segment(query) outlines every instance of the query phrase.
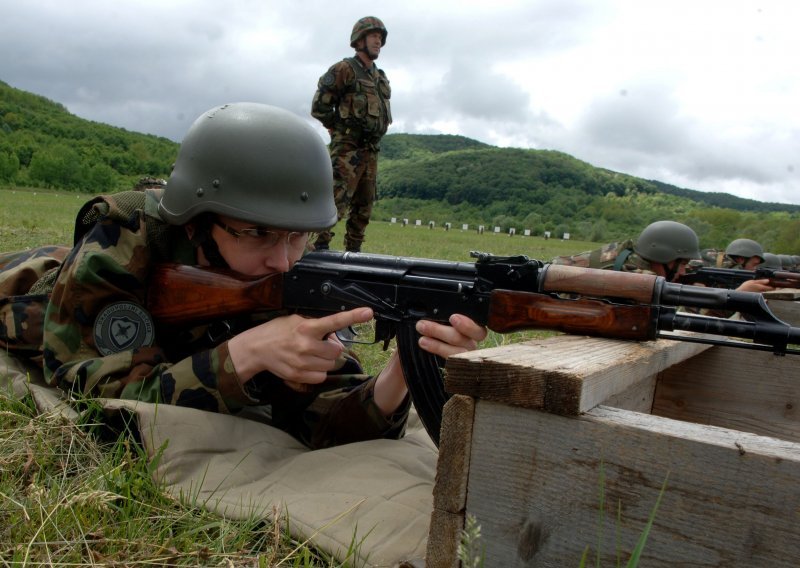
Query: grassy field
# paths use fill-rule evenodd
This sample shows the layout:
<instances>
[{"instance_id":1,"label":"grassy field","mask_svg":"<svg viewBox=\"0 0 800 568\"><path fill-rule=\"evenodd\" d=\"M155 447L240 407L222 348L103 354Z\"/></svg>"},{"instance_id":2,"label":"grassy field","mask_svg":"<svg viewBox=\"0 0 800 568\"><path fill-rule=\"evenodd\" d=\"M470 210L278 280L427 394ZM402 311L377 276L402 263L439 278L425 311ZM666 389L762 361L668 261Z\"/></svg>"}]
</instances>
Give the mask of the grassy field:
<instances>
[{"instance_id":1,"label":"grassy field","mask_svg":"<svg viewBox=\"0 0 800 568\"><path fill-rule=\"evenodd\" d=\"M501 255L525 254L532 258L548 260L558 255L571 254L594 248L596 243L529 236L500 234L454 229L447 231L440 227L433 229L427 227L403 226L399 223L374 222L369 225L363 252L453 260L469 260L469 251L476 250ZM0 253L48 244L70 244L72 240L73 222L79 209L91 195L51 191L16 189L0 189ZM336 229L335 247L341 247L344 229L341 223Z\"/></svg>"},{"instance_id":2,"label":"grassy field","mask_svg":"<svg viewBox=\"0 0 800 568\"><path fill-rule=\"evenodd\" d=\"M90 419L82 424L66 423L54 416L39 416L30 400L18 401L0 389L0 566L52 565L57 566L115 565L348 566L349 561L329 559L287 536L278 525L264 524L260 519L233 521L222 519L200 508L168 496L152 481L148 461L139 448L125 440L105 442L89 434L94 429ZM593 243L450 230L407 227L389 223L374 223L369 226L363 252L468 261L471 249L502 255L523 254L546 261L556 255L576 253L597 246ZM71 244L75 214L88 196L68 193L0 189L0 253L46 244ZM359 353L369 369L379 369L387 355L375 346L359 346ZM486 346L530 336L515 334L504 336L491 335ZM341 226L333 246L341 246Z\"/></svg>"}]
</instances>

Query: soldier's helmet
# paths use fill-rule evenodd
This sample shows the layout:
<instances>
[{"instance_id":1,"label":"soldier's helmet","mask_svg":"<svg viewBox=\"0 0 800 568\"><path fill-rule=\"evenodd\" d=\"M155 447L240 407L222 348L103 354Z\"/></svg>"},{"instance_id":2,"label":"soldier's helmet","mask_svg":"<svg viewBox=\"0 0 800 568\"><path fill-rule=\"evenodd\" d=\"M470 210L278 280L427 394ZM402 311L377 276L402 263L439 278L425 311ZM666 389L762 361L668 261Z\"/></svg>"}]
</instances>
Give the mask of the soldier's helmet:
<instances>
[{"instance_id":1,"label":"soldier's helmet","mask_svg":"<svg viewBox=\"0 0 800 568\"><path fill-rule=\"evenodd\" d=\"M638 255L650 262L667 263L677 259L698 259L702 257L699 248L699 240L696 234L689 226L673 221L657 221L647 226L638 237L633 248Z\"/></svg>"},{"instance_id":2,"label":"soldier's helmet","mask_svg":"<svg viewBox=\"0 0 800 568\"><path fill-rule=\"evenodd\" d=\"M772 253L764 252L763 255L763 262L758 266L761 267L766 268L781 269L782 267L781 261L778 255Z\"/></svg>"},{"instance_id":3,"label":"soldier's helmet","mask_svg":"<svg viewBox=\"0 0 800 568\"><path fill-rule=\"evenodd\" d=\"M778 257L781 264L781 269L793 269L794 265L794 260L792 256L787 254L779 254Z\"/></svg>"},{"instance_id":4,"label":"soldier's helmet","mask_svg":"<svg viewBox=\"0 0 800 568\"><path fill-rule=\"evenodd\" d=\"M382 36L381 46L385 45L388 32L382 21L378 17L369 16L359 19L354 26L351 35L350 46L354 48L359 40L370 32L377 30L381 32Z\"/></svg>"},{"instance_id":5,"label":"soldier's helmet","mask_svg":"<svg viewBox=\"0 0 800 568\"><path fill-rule=\"evenodd\" d=\"M311 125L293 113L270 105L246 102L227 104L210 109L197 118L185 136L159 205L159 213L166 222L177 225L183 224L202 213L213 213L227 216L261 226L298 231L319 231L332 227L338 219L331 189L333 185L332 166L326 145Z\"/></svg>"},{"instance_id":6,"label":"soldier's helmet","mask_svg":"<svg viewBox=\"0 0 800 568\"><path fill-rule=\"evenodd\" d=\"M725 250L725 254L730 257L737 256L748 258L755 256L760 257L763 262L764 256L763 247L757 242L751 239L743 238L739 238L731 242Z\"/></svg>"}]
</instances>

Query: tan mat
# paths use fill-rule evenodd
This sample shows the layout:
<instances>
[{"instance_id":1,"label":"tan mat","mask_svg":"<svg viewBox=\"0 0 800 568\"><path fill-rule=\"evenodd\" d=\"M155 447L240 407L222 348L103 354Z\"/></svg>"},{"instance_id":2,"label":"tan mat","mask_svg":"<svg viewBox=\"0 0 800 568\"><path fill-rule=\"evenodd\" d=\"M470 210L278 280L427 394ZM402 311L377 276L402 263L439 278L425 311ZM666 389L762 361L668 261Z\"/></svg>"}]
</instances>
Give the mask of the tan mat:
<instances>
[{"instance_id":1,"label":"tan mat","mask_svg":"<svg viewBox=\"0 0 800 568\"><path fill-rule=\"evenodd\" d=\"M142 440L151 458L164 446L156 474L170 494L229 518L241 519L256 516L272 520L276 511L288 524L292 536L301 541L307 539L317 548L342 560L356 542L358 558L355 564L362 566L394 566L408 561L421 566L424 557L430 520L437 451L417 420L413 420L406 437L398 441L382 440L356 443L323 450L310 451L286 433L252 420L180 407L108 399L104 405L109 409L127 409L135 414ZM27 368L0 352L0 382L8 378L17 397L30 391L41 411L58 407L68 415L74 415L53 389L43 386L35 375L28 381Z\"/></svg>"}]
</instances>

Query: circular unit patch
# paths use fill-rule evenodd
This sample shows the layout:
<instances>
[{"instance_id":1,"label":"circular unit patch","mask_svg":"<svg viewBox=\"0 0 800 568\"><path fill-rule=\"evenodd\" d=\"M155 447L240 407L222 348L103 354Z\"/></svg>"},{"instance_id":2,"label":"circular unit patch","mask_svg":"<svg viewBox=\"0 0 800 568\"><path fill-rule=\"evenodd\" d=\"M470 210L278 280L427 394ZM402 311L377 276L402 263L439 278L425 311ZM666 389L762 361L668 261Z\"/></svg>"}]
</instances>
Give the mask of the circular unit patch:
<instances>
[{"instance_id":1,"label":"circular unit patch","mask_svg":"<svg viewBox=\"0 0 800 568\"><path fill-rule=\"evenodd\" d=\"M145 346L152 346L154 339L154 327L152 319L149 313L136 303L123 301L111 304L104 308L95 320L94 329L94 337L97 350L104 356Z\"/></svg>"}]
</instances>

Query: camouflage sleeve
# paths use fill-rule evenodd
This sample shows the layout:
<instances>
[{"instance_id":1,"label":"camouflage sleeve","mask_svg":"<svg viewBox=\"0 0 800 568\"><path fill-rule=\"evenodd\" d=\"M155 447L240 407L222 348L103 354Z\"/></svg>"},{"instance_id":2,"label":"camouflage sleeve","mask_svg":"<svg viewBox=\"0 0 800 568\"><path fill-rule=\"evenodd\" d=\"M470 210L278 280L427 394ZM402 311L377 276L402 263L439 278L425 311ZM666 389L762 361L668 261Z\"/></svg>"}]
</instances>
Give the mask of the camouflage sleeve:
<instances>
[{"instance_id":1,"label":"camouflage sleeve","mask_svg":"<svg viewBox=\"0 0 800 568\"><path fill-rule=\"evenodd\" d=\"M270 409L270 424L288 432L313 449L328 447L359 441L384 438L397 439L404 434L411 404L409 396L391 417L385 417L374 401L374 388L376 379L365 374L356 358L346 355L341 358L338 367L329 373L328 378L324 383L308 387L305 395L289 388L281 379L267 373L259 374L245 388Z\"/></svg>"},{"instance_id":2,"label":"camouflage sleeve","mask_svg":"<svg viewBox=\"0 0 800 568\"><path fill-rule=\"evenodd\" d=\"M345 61L340 61L329 68L325 74L320 77L317 88L312 101L311 110L311 115L318 120L328 129L332 128L335 124L337 116L337 110L339 102L348 85L353 83L355 75L350 65Z\"/></svg>"},{"instance_id":3,"label":"camouflage sleeve","mask_svg":"<svg viewBox=\"0 0 800 568\"><path fill-rule=\"evenodd\" d=\"M45 317L44 330L44 373L48 383L71 394L115 398L128 398L188 406L223 412L228 412L252 401L240 387L225 343L209 350L201 351L173 364L167 360L164 350L156 344L155 329L149 315L144 309L151 256L143 217L139 214L123 224L107 219L98 222L68 256L56 281Z\"/></svg>"}]
</instances>

